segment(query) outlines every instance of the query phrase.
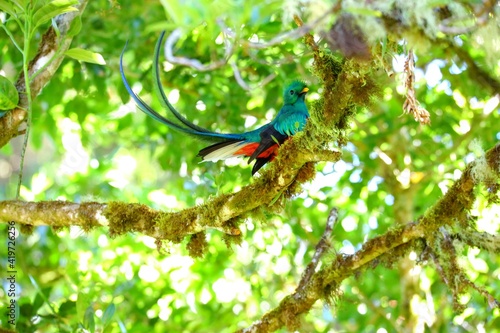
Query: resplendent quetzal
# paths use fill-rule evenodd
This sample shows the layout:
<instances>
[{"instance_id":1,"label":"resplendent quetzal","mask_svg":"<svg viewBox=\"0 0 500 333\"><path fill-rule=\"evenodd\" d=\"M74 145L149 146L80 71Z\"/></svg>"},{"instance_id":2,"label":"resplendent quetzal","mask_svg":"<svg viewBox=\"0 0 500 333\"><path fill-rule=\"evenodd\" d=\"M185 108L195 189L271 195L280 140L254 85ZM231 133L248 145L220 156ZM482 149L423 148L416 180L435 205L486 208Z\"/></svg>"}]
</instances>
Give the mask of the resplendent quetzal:
<instances>
[{"instance_id":1,"label":"resplendent quetzal","mask_svg":"<svg viewBox=\"0 0 500 333\"><path fill-rule=\"evenodd\" d=\"M154 90L162 106L170 111L179 122L174 122L164 117L150 107L132 90L124 74L122 60L126 45L120 57L120 70L123 82L127 90L136 103L139 109L156 120L176 130L206 141L214 142L214 144L200 150L198 156L201 156L203 161L216 161L236 156L244 156L249 157L249 162L256 161L252 169L252 176L268 162L273 160L277 154L279 146L289 137L303 129L309 116L308 110L305 104L305 96L309 89L300 81L294 81L284 89L284 104L276 116L271 122L252 131L241 133L217 133L194 124L181 115L169 102L162 87L159 75L159 55L165 32L162 32L155 46L153 64Z\"/></svg>"}]
</instances>

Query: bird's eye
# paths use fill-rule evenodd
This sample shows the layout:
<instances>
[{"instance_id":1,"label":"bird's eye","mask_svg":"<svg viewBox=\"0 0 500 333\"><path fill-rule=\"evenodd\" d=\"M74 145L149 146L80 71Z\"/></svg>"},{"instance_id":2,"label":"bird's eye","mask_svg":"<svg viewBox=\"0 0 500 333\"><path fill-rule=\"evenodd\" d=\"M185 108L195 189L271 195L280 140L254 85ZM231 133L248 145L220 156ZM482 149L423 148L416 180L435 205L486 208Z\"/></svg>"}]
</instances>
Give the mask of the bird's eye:
<instances>
[{"instance_id":1,"label":"bird's eye","mask_svg":"<svg viewBox=\"0 0 500 333\"><path fill-rule=\"evenodd\" d=\"M295 91L292 89L291 91L290 89L290 93L289 91L290 95L294 95Z\"/></svg>"}]
</instances>

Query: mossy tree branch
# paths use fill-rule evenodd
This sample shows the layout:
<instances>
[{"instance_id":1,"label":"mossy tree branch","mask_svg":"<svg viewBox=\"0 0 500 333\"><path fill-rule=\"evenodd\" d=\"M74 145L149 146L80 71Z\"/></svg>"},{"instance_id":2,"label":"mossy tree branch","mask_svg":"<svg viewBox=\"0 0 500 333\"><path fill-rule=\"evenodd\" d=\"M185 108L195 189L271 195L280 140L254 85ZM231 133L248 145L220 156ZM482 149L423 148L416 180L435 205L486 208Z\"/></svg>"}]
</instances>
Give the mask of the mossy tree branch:
<instances>
[{"instance_id":1,"label":"mossy tree branch","mask_svg":"<svg viewBox=\"0 0 500 333\"><path fill-rule=\"evenodd\" d=\"M457 262L457 246L469 245L495 252L500 241L500 236L484 233L472 232L462 237L453 237L461 242L456 246L445 233L437 231L463 221L464 216L471 208L477 194L472 190L481 183L488 187L491 183L487 177L477 177L478 173L494 175L497 181L500 177L500 144L498 144L478 160L469 164L460 178L444 196L418 221L405 224L387 232L383 235L367 241L360 250L351 255L338 254L335 259L313 275L305 274L294 293L285 297L277 307L266 314L252 325L240 331L245 333L272 332L284 326L293 331L300 327L300 315L308 312L317 300L336 298L339 294L338 288L343 280L366 269L375 267L381 264L391 266L407 255L412 250L422 255L423 259L429 258L429 251L436 253L435 249L439 249L441 258L430 257L443 280L449 287L456 301L458 295L468 289L473 289L483 295L491 307L499 307L499 302L482 287L476 285L467 278L465 273ZM438 238L440 245L435 245ZM486 166L481 162L486 160ZM477 168L484 168L480 172Z\"/></svg>"},{"instance_id":2,"label":"mossy tree branch","mask_svg":"<svg viewBox=\"0 0 500 333\"><path fill-rule=\"evenodd\" d=\"M60 15L56 17L55 21L59 30L59 37L52 25L43 35L35 57L30 61L28 72L30 77L42 68L43 68L31 82L30 87L32 100L39 95L44 86L50 81L62 62L65 56L64 52L69 49L72 39L68 34L71 24L76 17L82 14L89 0L79 0L79 4L75 7L79 10ZM16 82L16 86L20 97L18 106L0 118L0 148L4 146L13 138L24 133L24 131L18 128L27 120L28 99L26 93L24 74L22 73ZM51 62L47 64L47 61L53 57Z\"/></svg>"},{"instance_id":3,"label":"mossy tree branch","mask_svg":"<svg viewBox=\"0 0 500 333\"><path fill-rule=\"evenodd\" d=\"M114 236L130 232L140 232L158 239L179 242L186 236L204 231L208 229L217 229L231 235L239 235L239 231L234 223L235 219L242 217L258 207L269 205L279 195L292 196L298 191L298 185L310 179L315 175L313 163L318 161L328 159L336 162L340 157L340 153L318 149L314 151L306 150L304 143L311 139L304 134L287 142L282 148L282 152L279 156L255 183L244 187L241 191L231 194L220 195L201 205L174 213L167 213L151 209L145 205L114 202L106 203L89 202L80 204L70 202L54 201L36 202L6 201L0 202L0 221L14 221L18 223L29 225L48 225L56 227L80 226L87 231L98 226L108 226L110 234Z\"/></svg>"}]
</instances>

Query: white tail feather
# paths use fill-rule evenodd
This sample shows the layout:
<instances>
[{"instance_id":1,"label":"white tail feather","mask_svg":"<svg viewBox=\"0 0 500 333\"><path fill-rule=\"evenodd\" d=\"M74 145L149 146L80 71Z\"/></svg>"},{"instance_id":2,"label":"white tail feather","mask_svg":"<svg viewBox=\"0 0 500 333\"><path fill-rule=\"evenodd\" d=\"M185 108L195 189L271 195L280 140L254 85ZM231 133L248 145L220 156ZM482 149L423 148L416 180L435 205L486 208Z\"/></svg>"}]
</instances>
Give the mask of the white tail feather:
<instances>
[{"instance_id":1,"label":"white tail feather","mask_svg":"<svg viewBox=\"0 0 500 333\"><path fill-rule=\"evenodd\" d=\"M211 152L203 157L203 161L209 161L213 162L226 159L234 156L234 155L238 150L242 148L241 145L245 142L239 141L234 143L233 143Z\"/></svg>"}]
</instances>

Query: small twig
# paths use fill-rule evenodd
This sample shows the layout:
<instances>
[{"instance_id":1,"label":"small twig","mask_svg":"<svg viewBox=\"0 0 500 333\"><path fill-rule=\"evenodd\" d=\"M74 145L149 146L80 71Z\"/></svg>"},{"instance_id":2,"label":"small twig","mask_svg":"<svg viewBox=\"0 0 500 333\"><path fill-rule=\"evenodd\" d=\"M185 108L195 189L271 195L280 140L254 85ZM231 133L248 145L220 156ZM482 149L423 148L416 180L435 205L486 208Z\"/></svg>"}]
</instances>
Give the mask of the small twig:
<instances>
[{"instance_id":1,"label":"small twig","mask_svg":"<svg viewBox=\"0 0 500 333\"><path fill-rule=\"evenodd\" d=\"M232 53L232 49L230 53L226 48L226 54L225 58L207 64L203 64L198 60L185 57L178 57L173 54L173 48L176 42L178 41L182 34L181 28L177 28L168 37L166 41L164 49L165 55L166 60L173 64L182 65L194 68L199 71L208 71L216 69L226 64L228 59L228 52L230 57Z\"/></svg>"},{"instance_id":2,"label":"small twig","mask_svg":"<svg viewBox=\"0 0 500 333\"><path fill-rule=\"evenodd\" d=\"M313 274L314 274L322 256L326 250L330 247L330 238L334 227L337 222L338 218L338 208L334 207L330 212L327 221L324 233L315 248L315 252L311 261L308 265L301 279L297 290L303 290L304 288L309 282Z\"/></svg>"},{"instance_id":3,"label":"small twig","mask_svg":"<svg viewBox=\"0 0 500 333\"><path fill-rule=\"evenodd\" d=\"M438 27L441 33L453 35L466 34L470 33L478 28L478 26L477 25L465 27L459 27L449 26L442 24L441 23Z\"/></svg>"},{"instance_id":4,"label":"small twig","mask_svg":"<svg viewBox=\"0 0 500 333\"><path fill-rule=\"evenodd\" d=\"M296 59L290 54L281 54L282 58L273 60L271 61L266 60L259 52L260 51L251 52L249 49L248 54L249 58L254 62L263 65L273 67L280 66L282 65L295 63Z\"/></svg>"},{"instance_id":5,"label":"small twig","mask_svg":"<svg viewBox=\"0 0 500 333\"><path fill-rule=\"evenodd\" d=\"M267 42L256 42L244 41L241 43L245 46L256 49L263 49L268 48L275 45L280 44L285 41L289 41L298 39L308 34L312 30L320 24L324 20L331 15L331 11L326 11L323 15L318 18L311 23L305 25L300 18L295 15L294 18L295 21L298 26L296 29L286 32L279 34Z\"/></svg>"},{"instance_id":6,"label":"small twig","mask_svg":"<svg viewBox=\"0 0 500 333\"><path fill-rule=\"evenodd\" d=\"M233 70L234 76L236 80L236 81L244 90L249 91L251 90L251 88L242 77L238 67L234 60L233 61L229 62L230 65Z\"/></svg>"},{"instance_id":7,"label":"small twig","mask_svg":"<svg viewBox=\"0 0 500 333\"><path fill-rule=\"evenodd\" d=\"M259 86L262 87L266 85L272 81L273 79L277 77L277 75L276 73L272 73L267 76L267 77L262 80Z\"/></svg>"},{"instance_id":8,"label":"small twig","mask_svg":"<svg viewBox=\"0 0 500 333\"><path fill-rule=\"evenodd\" d=\"M485 289L477 285L468 279L465 275L465 274L461 273L460 275L461 279L461 282L465 283L466 285L475 290L484 297L487 301L491 309L498 308L500 308L500 301L498 300L491 294Z\"/></svg>"},{"instance_id":9,"label":"small twig","mask_svg":"<svg viewBox=\"0 0 500 333\"><path fill-rule=\"evenodd\" d=\"M427 257L431 258L434 263L434 265L436 269L441 277L444 283L449 286L449 283L444 270L440 263L438 258L435 253L433 249L429 247L427 247L424 253Z\"/></svg>"},{"instance_id":10,"label":"small twig","mask_svg":"<svg viewBox=\"0 0 500 333\"><path fill-rule=\"evenodd\" d=\"M243 41L242 44L247 47L257 49L263 49L271 47L284 42L285 41L289 41L298 39L302 37L311 31L314 25L314 24L310 25L305 25L295 29L278 35L273 38L267 42L257 42Z\"/></svg>"},{"instance_id":11,"label":"small twig","mask_svg":"<svg viewBox=\"0 0 500 333\"><path fill-rule=\"evenodd\" d=\"M173 50L175 44L181 36L182 32L180 28L174 30L168 37L165 44L165 56L168 61L173 64L191 67L199 71L208 71L216 69L227 64L228 60L234 52L235 46L239 42L242 46L255 49L265 49L284 42L294 40L303 37L330 15L330 11L328 11L310 24L304 24L296 15L295 20L300 27L293 30L279 34L267 42L253 42L246 40L237 40L237 34L225 25L221 19L218 19L217 22L225 36L226 51L224 59L217 60L203 65L199 60L191 58L175 56ZM311 34L313 49L319 49L314 40ZM234 40L231 44L229 37ZM308 44L312 44L309 40Z\"/></svg>"},{"instance_id":12,"label":"small twig","mask_svg":"<svg viewBox=\"0 0 500 333\"><path fill-rule=\"evenodd\" d=\"M467 17L458 18L456 17L453 17L442 20L438 27L438 28L442 33L449 34L466 34L471 32L477 29L480 25L476 19L476 24L467 26L455 26L452 24L456 24L459 22L463 22L467 20L471 20L473 18ZM480 24L487 23L485 21Z\"/></svg>"},{"instance_id":13,"label":"small twig","mask_svg":"<svg viewBox=\"0 0 500 333\"><path fill-rule=\"evenodd\" d=\"M440 227L440 232L435 240L437 243L433 246L433 249L428 249L427 254L433 259L435 266L441 277L452 293L454 301L454 306L457 310L464 306L459 301L459 296L468 288L475 290L480 294L487 299L488 303L491 308L496 308L500 307L500 302L484 288L477 285L469 279L459 264L455 246L453 242L454 237L449 234L444 227Z\"/></svg>"},{"instance_id":14,"label":"small twig","mask_svg":"<svg viewBox=\"0 0 500 333\"><path fill-rule=\"evenodd\" d=\"M234 61L229 62L229 63L234 72L234 76L237 82L243 89L247 91L251 91L257 87L262 87L266 85L274 79L277 75L276 73L272 73L270 74L265 78L257 85L253 87L246 82L242 77L239 69L237 65Z\"/></svg>"},{"instance_id":15,"label":"small twig","mask_svg":"<svg viewBox=\"0 0 500 333\"><path fill-rule=\"evenodd\" d=\"M320 49L314 40L314 37L310 34L309 33L309 29L304 35L306 40L306 44L310 46L313 51L317 51ZM308 26L304 24L302 20L298 15L294 15L294 20L297 25L300 28L306 27ZM330 11L327 11L328 12L317 20L324 18L326 14L330 15Z\"/></svg>"}]
</instances>

